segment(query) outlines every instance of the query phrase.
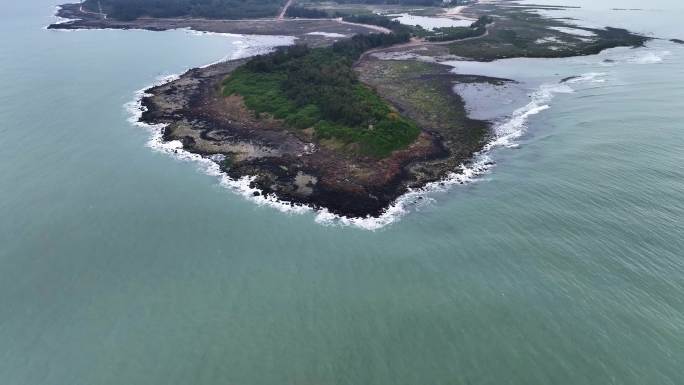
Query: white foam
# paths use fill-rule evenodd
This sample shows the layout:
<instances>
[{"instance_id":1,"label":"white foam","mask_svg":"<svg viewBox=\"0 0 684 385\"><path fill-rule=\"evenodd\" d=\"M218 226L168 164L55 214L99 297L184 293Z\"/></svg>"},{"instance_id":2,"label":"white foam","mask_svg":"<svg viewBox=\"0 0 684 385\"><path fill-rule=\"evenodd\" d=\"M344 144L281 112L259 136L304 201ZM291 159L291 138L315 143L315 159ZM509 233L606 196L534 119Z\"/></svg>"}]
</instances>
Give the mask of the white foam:
<instances>
[{"instance_id":1,"label":"white foam","mask_svg":"<svg viewBox=\"0 0 684 385\"><path fill-rule=\"evenodd\" d=\"M374 231L396 222L409 212L433 201L429 195L438 192L444 192L456 185L462 185L478 181L477 177L486 173L493 165L488 154L483 152L476 155L471 163L461 165L459 169L449 174L441 181L429 183L420 188L410 189L401 196L378 217L353 218L333 214L324 209L318 211L315 220L318 223L325 225L355 226L362 229Z\"/></svg>"},{"instance_id":2,"label":"white foam","mask_svg":"<svg viewBox=\"0 0 684 385\"><path fill-rule=\"evenodd\" d=\"M498 147L516 147L519 145L514 141L521 137L526 131L528 121L530 117L550 108L549 104L555 95L559 93L571 93L575 91L566 84L542 84L535 92L530 95L531 101L526 105L514 111L509 118L494 126L495 138L486 145L483 149L484 153Z\"/></svg>"},{"instance_id":3,"label":"white foam","mask_svg":"<svg viewBox=\"0 0 684 385\"><path fill-rule=\"evenodd\" d=\"M59 6L55 6L54 11L53 17L57 20L54 24L61 24L72 21L74 21L77 19L71 19L58 16L59 13L62 9L62 5L57 5Z\"/></svg>"},{"instance_id":4,"label":"white foam","mask_svg":"<svg viewBox=\"0 0 684 385\"><path fill-rule=\"evenodd\" d=\"M655 64L663 62L664 58L670 55L672 53L669 51L662 51L658 52L647 52L640 55L628 58L627 62L634 64Z\"/></svg>"},{"instance_id":5,"label":"white foam","mask_svg":"<svg viewBox=\"0 0 684 385\"><path fill-rule=\"evenodd\" d=\"M147 89L179 79L180 75L167 75L159 78L148 86L140 90L136 91L134 100L125 104L125 108L129 113L128 121L132 124L150 131L150 136L146 144L151 149L171 156L178 160L198 163L200 170L208 175L218 177L220 185L229 189L249 200L259 205L267 205L275 208L282 212L301 213L312 211L309 207L292 204L288 202L279 200L273 195L264 195L257 189L250 187L254 177L245 176L239 179L233 179L220 170L218 163L220 159L215 156L208 158L184 150L181 141L163 141L163 131L167 124L149 124L139 121L146 109L142 104L143 98L153 95L145 92Z\"/></svg>"},{"instance_id":6,"label":"white foam","mask_svg":"<svg viewBox=\"0 0 684 385\"><path fill-rule=\"evenodd\" d=\"M566 84L587 83L603 83L607 81L605 77L609 74L606 73L592 72L588 73L575 77L571 78L565 81Z\"/></svg>"},{"instance_id":7,"label":"white foam","mask_svg":"<svg viewBox=\"0 0 684 385\"><path fill-rule=\"evenodd\" d=\"M483 147L483 152L487 152L497 147L516 147L519 145L514 141L521 137L526 131L528 121L530 117L550 108L550 103L556 94L566 94L576 92L569 84L602 83L606 82L607 73L595 72L590 72L569 79L561 83L551 83L543 84L530 95L530 102L526 105L516 110L505 120L494 126L495 138Z\"/></svg>"},{"instance_id":8,"label":"white foam","mask_svg":"<svg viewBox=\"0 0 684 385\"><path fill-rule=\"evenodd\" d=\"M233 53L222 58L214 62L209 63L199 68L205 68L218 63L230 60L234 60L271 52L275 47L282 46L292 45L297 37L281 35L270 35L266 37L270 40L265 44L262 40L267 36L262 36L256 37L248 35L225 33L198 31L188 28L181 29L195 36L217 36L240 39L232 42L236 49Z\"/></svg>"},{"instance_id":9,"label":"white foam","mask_svg":"<svg viewBox=\"0 0 684 385\"><path fill-rule=\"evenodd\" d=\"M177 79L179 75L173 75L158 79L154 84L136 92L136 99L125 106L131 114L129 122L147 129L152 133L146 145L156 151L162 152L184 161L192 161L198 163L202 171L219 179L220 185L227 188L250 201L257 204L274 208L281 212L299 214L315 212L315 222L323 225L352 226L367 230L378 230L397 221L413 209L417 209L434 200L429 196L437 192L444 192L457 185L464 185L479 181L479 177L489 172L494 165L491 156L491 151L500 147L514 148L518 145L515 141L526 132L527 124L530 117L550 108L550 102L556 94L575 92L567 83L576 84L601 80L605 73L587 73L560 84L544 84L530 95L531 100L528 104L516 110L506 119L495 125L493 129L494 137L469 163L460 165L459 169L455 170L440 181L430 183L420 188L411 189L401 196L378 217L347 217L334 214L325 209L314 210L310 207L280 200L275 195L265 195L257 189L250 187L254 177L246 176L239 179L233 179L221 171L216 158L207 158L184 150L180 141L163 141L164 124L150 125L138 121L144 110L140 102L146 96L145 89Z\"/></svg>"},{"instance_id":10,"label":"white foam","mask_svg":"<svg viewBox=\"0 0 684 385\"><path fill-rule=\"evenodd\" d=\"M446 191L456 185L462 185L476 182L494 166L491 156L491 151L500 147L517 147L515 140L524 134L530 117L550 108L550 102L557 93L570 93L574 91L568 84L603 81L604 73L587 73L560 84L544 84L531 94L529 103L513 112L510 116L493 127L494 138L467 164L463 164L440 181L427 184L421 188L411 189L400 197L378 217L355 218L336 215L325 209L315 210L310 207L280 200L274 195L265 195L260 191L249 186L255 177L247 176L237 179L232 179L221 170L218 163L221 159L201 156L184 150L181 141L163 141L164 124L148 124L138 121L144 111L141 100L148 95L144 91L148 89L178 79L180 75L171 75L159 78L151 85L135 92L135 99L125 105L130 115L129 120L132 124L147 129L151 134L146 146L180 160L196 162L204 173L218 178L220 185L256 204L274 208L281 212L297 214L315 213L315 222L324 225L352 226L368 230L378 230L397 221L412 210L418 210L421 206L433 201L432 194ZM241 48L229 58L247 57L266 48L250 44L246 39L233 43Z\"/></svg>"},{"instance_id":11,"label":"white foam","mask_svg":"<svg viewBox=\"0 0 684 385\"><path fill-rule=\"evenodd\" d=\"M325 209L315 210L311 207L280 200L274 195L265 195L260 191L250 186L255 177L247 176L237 179L231 178L220 169L216 157L209 158L186 151L180 141L163 141L163 131L167 124L149 124L139 121L146 109L142 104L142 99L151 95L146 90L178 79L180 75L167 75L159 78L147 87L136 91L134 100L124 105L129 114L128 121L132 124L150 131L150 136L146 144L151 149L171 156L178 160L196 162L200 170L208 175L218 177L220 185L260 206L268 206L285 213L300 214L316 212L315 222L326 225L334 225L353 226L368 230L377 230L394 222L410 211L410 207L414 207L422 202L426 202L431 199L425 196L427 192L438 191L445 191L450 185L467 183L485 171L488 166L488 157L480 154L470 166L462 165L460 170L451 174L442 181L429 184L420 189L413 189L404 194L379 217L354 218L341 216L331 213Z\"/></svg>"},{"instance_id":12,"label":"white foam","mask_svg":"<svg viewBox=\"0 0 684 385\"><path fill-rule=\"evenodd\" d=\"M348 36L346 35L337 33L321 32L308 32L310 33L306 33L306 35L322 36L326 37L335 38L344 38Z\"/></svg>"},{"instance_id":13,"label":"white foam","mask_svg":"<svg viewBox=\"0 0 684 385\"><path fill-rule=\"evenodd\" d=\"M611 67L620 64L635 64L639 65L656 64L662 63L667 57L671 55L671 51L663 50L658 50L642 49L636 50L630 49L632 50L625 50L615 51L600 64L605 67Z\"/></svg>"},{"instance_id":14,"label":"white foam","mask_svg":"<svg viewBox=\"0 0 684 385\"><path fill-rule=\"evenodd\" d=\"M444 192L455 186L469 184L480 180L481 176L489 172L494 165L491 155L492 150L500 147L513 148L519 145L514 141L521 137L526 131L528 121L530 117L550 108L550 102L556 94L575 92L568 84L543 84L534 92L530 95L531 101L526 105L514 111L510 116L493 127L494 138L484 146L482 150L474 155L472 161L466 164L461 164L458 170L455 170L440 181L430 183L418 189L411 189L399 198L379 217L353 218L343 217L330 213L326 210L319 211L316 217L316 222L327 225L350 225L369 230L376 230L395 222L409 212L413 208L417 208L432 201L431 195L438 192ZM590 73L576 77L574 83L595 81L602 74Z\"/></svg>"},{"instance_id":15,"label":"white foam","mask_svg":"<svg viewBox=\"0 0 684 385\"><path fill-rule=\"evenodd\" d=\"M62 8L63 7L59 5L54 7L54 11L52 15L51 16L55 21L52 23L43 27L43 29L47 30L56 31L72 31L69 29L48 29L49 25L53 25L64 24L72 21L76 21L78 19L71 19L58 16L58 14Z\"/></svg>"}]
</instances>

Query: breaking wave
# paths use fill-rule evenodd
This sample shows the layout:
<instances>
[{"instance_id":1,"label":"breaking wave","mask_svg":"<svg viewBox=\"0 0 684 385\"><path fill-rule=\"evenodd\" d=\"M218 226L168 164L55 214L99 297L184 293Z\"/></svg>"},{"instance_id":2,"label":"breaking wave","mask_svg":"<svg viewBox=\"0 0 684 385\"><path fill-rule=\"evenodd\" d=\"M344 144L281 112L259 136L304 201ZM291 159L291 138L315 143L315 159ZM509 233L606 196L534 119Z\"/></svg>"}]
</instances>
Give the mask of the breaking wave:
<instances>
[{"instance_id":1,"label":"breaking wave","mask_svg":"<svg viewBox=\"0 0 684 385\"><path fill-rule=\"evenodd\" d=\"M631 51L617 54L601 63L604 66L610 67L619 64L635 64L639 65L652 64L658 64L662 62L673 53L671 51L663 50L658 51L650 50L639 50L637 51Z\"/></svg>"},{"instance_id":2,"label":"breaking wave","mask_svg":"<svg viewBox=\"0 0 684 385\"><path fill-rule=\"evenodd\" d=\"M151 125L138 121L145 110L141 100L148 95L144 90L178 79L180 75L173 75L160 78L153 84L136 92L136 98L125 106L130 115L129 121L133 124L148 130L151 135L146 145L154 150L170 155L179 160L196 162L204 173L218 178L220 185L256 204L274 208L281 212L299 214L314 213L316 224L329 225L352 226L368 230L378 230L397 221L413 209L417 209L435 199L430 196L438 192L445 192L457 185L463 185L475 182L483 175L489 172L494 165L491 153L496 148L511 148L517 146L516 140L525 134L529 118L550 108L550 103L556 94L571 93L575 91L570 84L604 82L605 73L588 73L565 80L561 83L543 84L531 94L529 103L513 112L509 117L495 124L493 128L493 137L471 161L462 165L440 181L430 183L420 188L411 189L401 196L378 217L347 217L334 214L325 209L315 210L311 207L280 200L273 195L264 195L257 189L249 187L254 178L247 176L237 179L231 178L220 170L218 157L204 157L184 150L180 141L163 141L164 124ZM245 43L245 51L238 50L239 55L249 55Z\"/></svg>"},{"instance_id":3,"label":"breaking wave","mask_svg":"<svg viewBox=\"0 0 684 385\"><path fill-rule=\"evenodd\" d=\"M150 136L146 145L155 151L169 155L178 160L196 162L200 170L208 175L218 177L221 185L257 204L271 206L283 212L302 213L312 210L305 206L291 204L291 203L279 200L273 196L255 195L259 190L249 186L255 177L245 177L238 179L232 179L220 170L217 157L208 158L184 150L181 141L163 141L163 131L167 124L150 124L139 121L146 109L142 104L144 97L153 96L145 90L179 79L180 75L175 74L158 78L155 82L135 92L135 99L123 105L129 114L128 121L134 125L149 130Z\"/></svg>"},{"instance_id":4,"label":"breaking wave","mask_svg":"<svg viewBox=\"0 0 684 385\"><path fill-rule=\"evenodd\" d=\"M328 225L350 225L369 230L376 230L395 222L409 212L412 208L419 207L433 200L430 195L439 192L446 192L454 186L468 184L477 181L479 177L489 172L495 164L491 155L492 150L499 147L506 147L510 148L518 146L515 140L524 134L530 117L550 108L549 104L555 94L575 92L569 85L560 83L561 84L544 84L530 95L531 101L526 105L516 110L506 119L494 125L492 140L485 145L481 151L477 153L469 163L462 164L459 169L446 176L443 180L430 183L420 188L410 190L399 198L379 217L354 218L344 217L330 213L326 210L320 210L316 217L316 222ZM576 78L575 83L595 80L598 76L587 74Z\"/></svg>"},{"instance_id":5,"label":"breaking wave","mask_svg":"<svg viewBox=\"0 0 684 385\"><path fill-rule=\"evenodd\" d=\"M518 146L516 140L525 134L530 117L538 114L550 108L550 103L556 94L566 94L576 92L569 84L596 83L603 83L607 74L603 73L592 72L573 77L563 82L543 84L530 95L530 102L524 106L516 110L505 119L495 124L493 128L493 138L473 158L469 163L463 164L456 170L440 181L430 183L418 189L411 189L399 198L380 217L354 218L343 217L330 213L325 210L320 210L316 217L316 222L328 225L350 225L369 230L376 230L395 222L413 208L417 208L434 200L430 196L435 193L448 191L454 186L472 183L477 181L494 167L495 163L492 158L492 151L497 148L514 148Z\"/></svg>"},{"instance_id":6,"label":"breaking wave","mask_svg":"<svg viewBox=\"0 0 684 385\"><path fill-rule=\"evenodd\" d=\"M56 25L63 24L73 21L75 21L78 19L72 19L66 18L59 16L59 12L61 11L62 7L63 6L58 5L54 7L53 15L52 13L51 17L54 21L54 22L44 26L42 29L46 30L50 30L49 27L52 24ZM65 29L52 29L52 31L73 31L75 30Z\"/></svg>"},{"instance_id":7,"label":"breaking wave","mask_svg":"<svg viewBox=\"0 0 684 385\"><path fill-rule=\"evenodd\" d=\"M669 51L661 51L657 52L647 52L641 55L635 56L628 59L628 62L634 64L655 64L663 62L664 59L672 53Z\"/></svg>"},{"instance_id":8,"label":"breaking wave","mask_svg":"<svg viewBox=\"0 0 684 385\"><path fill-rule=\"evenodd\" d=\"M332 38L344 38L348 36L343 34L338 33L322 32L308 32L307 35L322 36Z\"/></svg>"}]
</instances>

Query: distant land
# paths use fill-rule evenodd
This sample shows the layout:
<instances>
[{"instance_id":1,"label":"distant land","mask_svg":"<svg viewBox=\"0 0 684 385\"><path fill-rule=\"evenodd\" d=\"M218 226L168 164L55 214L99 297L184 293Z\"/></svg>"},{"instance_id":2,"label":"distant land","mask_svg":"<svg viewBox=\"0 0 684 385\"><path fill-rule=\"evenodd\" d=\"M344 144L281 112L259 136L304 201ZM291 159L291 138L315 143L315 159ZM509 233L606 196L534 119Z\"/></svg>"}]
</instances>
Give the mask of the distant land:
<instances>
[{"instance_id":1,"label":"distant land","mask_svg":"<svg viewBox=\"0 0 684 385\"><path fill-rule=\"evenodd\" d=\"M430 0L330 2L285 2L277 0L223 1L86 0L83 4L64 4L57 15L71 20L49 26L54 29L94 29L105 28L161 30L184 28L208 32L296 36L298 45L278 48L271 53L190 70L176 80L148 89L141 122L165 125L164 140L181 142L185 150L214 159L231 178L251 177L258 194L269 195L295 205L305 205L349 217L377 216L408 190L439 181L469 162L491 139L490 122L468 118L463 99L453 90L456 83L505 84L515 80L453 74L441 61L456 60L490 61L514 57L551 58L591 55L613 47L639 47L650 38L616 28L588 28L571 25L565 20L546 18L534 12L535 6L508 6L504 3L445 4ZM467 22L462 26L426 28L401 24L388 15L406 13Z\"/></svg>"},{"instance_id":2,"label":"distant land","mask_svg":"<svg viewBox=\"0 0 684 385\"><path fill-rule=\"evenodd\" d=\"M122 20L132 20L142 17L169 18L178 17L189 17L219 19L246 19L275 17L281 14L284 7L290 8L291 2L284 0L184 0L163 1L155 0L85 0L82 5L85 10L105 14L111 18ZM444 3L440 0L356 0L352 1L337 1L343 4L366 4L375 6L386 4L396 5L437 7ZM308 4L308 9L317 9L310 6L318 7L330 3L318 0Z\"/></svg>"}]
</instances>

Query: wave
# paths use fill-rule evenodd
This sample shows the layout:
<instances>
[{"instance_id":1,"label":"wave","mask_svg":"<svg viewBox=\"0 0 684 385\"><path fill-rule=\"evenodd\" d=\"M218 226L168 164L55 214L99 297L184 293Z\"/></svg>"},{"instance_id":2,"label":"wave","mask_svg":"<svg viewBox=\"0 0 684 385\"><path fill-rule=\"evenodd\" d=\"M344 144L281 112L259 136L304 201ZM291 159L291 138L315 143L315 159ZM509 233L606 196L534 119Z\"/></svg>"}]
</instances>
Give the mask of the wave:
<instances>
[{"instance_id":1,"label":"wave","mask_svg":"<svg viewBox=\"0 0 684 385\"><path fill-rule=\"evenodd\" d=\"M296 38L291 36L268 36L274 40L266 45L262 45L249 37L244 35L217 33L197 33L197 31L187 30L194 35L203 34L207 34L242 38L231 43L237 48L233 53L218 60L199 67L200 68L206 68L219 63L231 60L235 60L268 53L272 51L275 47L280 46L293 45ZM252 44L248 42L252 40Z\"/></svg>"},{"instance_id":2,"label":"wave","mask_svg":"<svg viewBox=\"0 0 684 385\"><path fill-rule=\"evenodd\" d=\"M601 64L602 66L609 67L621 64L634 64L641 65L662 63L666 58L672 54L672 52L667 50L654 51L652 50L639 50L635 52L632 51L628 52L618 53L612 57L604 60Z\"/></svg>"},{"instance_id":3,"label":"wave","mask_svg":"<svg viewBox=\"0 0 684 385\"><path fill-rule=\"evenodd\" d=\"M274 48L279 46L294 45L296 38L295 36L277 35L258 36L229 33L211 32L194 30L190 28L182 28L183 31L195 36L219 36L240 39L232 42L236 49L234 52L214 62L202 66L199 68L205 68L218 63L230 60L234 60L254 56L271 52Z\"/></svg>"},{"instance_id":4,"label":"wave","mask_svg":"<svg viewBox=\"0 0 684 385\"><path fill-rule=\"evenodd\" d=\"M130 115L129 120L132 124L147 129L151 135L146 145L156 151L164 153L183 161L196 162L202 172L218 178L220 185L258 205L272 207L281 212L297 214L315 213L314 222L324 225L351 226L367 230L377 230L394 223L412 210L417 210L435 200L430 195L447 191L457 185L469 184L480 180L481 176L489 172L495 164L492 158L492 151L499 147L510 148L517 147L516 139L520 138L526 131L528 122L531 117L550 108L550 103L556 94L575 92L571 84L603 82L606 73L587 73L568 79L564 82L551 84L543 84L531 94L529 103L513 112L509 117L495 124L493 128L493 137L471 161L463 164L440 181L430 183L420 188L411 189L401 196L378 217L348 217L334 214L325 209L319 209L278 199L275 195L267 195L250 186L255 177L246 176L238 179L231 178L220 169L218 157L205 157L184 150L181 141L163 141L164 124L148 124L139 121L145 109L141 102L143 98L150 95L144 92L148 89L178 79L180 75L172 75L158 78L153 84L137 91L134 100L125 105ZM253 53L256 48L243 41L233 43L241 47L230 58L246 57Z\"/></svg>"},{"instance_id":5,"label":"wave","mask_svg":"<svg viewBox=\"0 0 684 385\"><path fill-rule=\"evenodd\" d=\"M128 121L133 125L149 130L150 136L145 145L153 150L170 156L178 160L194 162L198 164L200 170L208 175L217 177L221 186L226 188L257 205L272 207L281 212L294 214L315 213L315 222L326 225L338 225L353 226L368 230L377 230L394 222L407 213L410 208L431 200L425 193L440 191L445 191L454 184L462 184L470 182L483 173L492 165L486 154L477 155L476 160L469 165L462 165L460 170L451 174L442 181L431 183L419 189L413 189L404 194L379 217L347 217L334 214L325 209L315 209L309 206L282 200L271 194L263 194L260 190L250 186L255 177L247 176L237 179L231 178L219 168L220 159L216 157L206 157L184 150L181 141L164 141L163 136L163 131L167 124L150 124L139 121L146 109L142 104L144 97L153 96L145 90L179 79L180 75L175 74L157 78L153 83L135 92L135 99L123 105L129 114Z\"/></svg>"},{"instance_id":6,"label":"wave","mask_svg":"<svg viewBox=\"0 0 684 385\"><path fill-rule=\"evenodd\" d=\"M429 195L439 192L446 192L454 186L467 184L477 181L478 177L488 172L494 164L486 152L477 153L472 162L460 165L460 169L449 174L443 180L429 183L420 188L410 189L401 196L378 217L347 217L331 213L325 209L318 210L314 222L324 225L331 225L352 226L367 230L375 231L394 223L413 209L417 209L435 200Z\"/></svg>"},{"instance_id":7,"label":"wave","mask_svg":"<svg viewBox=\"0 0 684 385\"><path fill-rule=\"evenodd\" d=\"M241 35L242 39L232 43L239 48L238 50L228 57L228 60L233 60L265 54L272 52L276 47L292 45L295 44L296 37L283 35L281 36L272 35L268 36L269 41L265 45L262 40L266 37L261 37L257 38L245 35Z\"/></svg>"},{"instance_id":8,"label":"wave","mask_svg":"<svg viewBox=\"0 0 684 385\"><path fill-rule=\"evenodd\" d=\"M575 92L571 85L606 83L608 74L604 72L590 72L568 78L558 83L548 83L540 85L530 96L530 102L524 106L514 111L511 115L495 124L493 128L494 136L483 148L480 152L476 153L470 163L461 165L459 170L454 171L441 181L430 183L419 189L412 189L403 195L378 218L350 218L338 216L323 210L319 212L316 218L316 222L328 225L350 225L369 230L376 230L395 222L404 215L409 212L411 207L417 207L434 200L429 196L438 192L445 192L454 186L472 183L477 181L494 167L495 163L492 158L492 151L498 148L514 148L520 145L515 141L525 134L531 117L551 108L551 102L556 94L566 94ZM614 62L638 64L653 64L662 62L664 58L670 55L671 51L658 51L633 54L619 59Z\"/></svg>"},{"instance_id":9,"label":"wave","mask_svg":"<svg viewBox=\"0 0 684 385\"><path fill-rule=\"evenodd\" d=\"M139 121L146 109L142 104L144 97L153 96L145 90L179 79L180 75L175 74L157 78L155 82L135 92L135 99L123 105L129 114L128 121L134 125L148 130L151 134L145 146L154 150L171 156L177 160L195 162L199 165L200 170L208 175L218 177L221 185L257 204L271 206L283 212L300 213L311 211L309 207L293 204L289 202L279 200L273 196L255 195L260 190L249 187L254 177L245 177L238 179L233 179L220 170L218 163L221 160L216 157L210 158L186 151L180 141L163 141L163 131L167 124L150 124Z\"/></svg>"},{"instance_id":10,"label":"wave","mask_svg":"<svg viewBox=\"0 0 684 385\"><path fill-rule=\"evenodd\" d=\"M512 148L518 145L514 142L525 133L528 121L530 117L550 108L550 102L557 93L571 93L575 91L566 84L544 84L530 95L531 101L526 105L516 110L506 119L493 126L494 137L485 145L481 151L475 154L472 160L468 163L460 165L459 169L449 174L441 181L429 183L420 188L411 189L400 197L379 217L354 218L344 217L329 213L327 210L320 210L315 219L317 223L329 225L350 225L369 230L376 230L395 222L409 212L411 208L417 208L432 201L431 195L440 192L445 192L455 186L468 184L478 181L481 176L489 172L495 165L491 153L495 148L502 147ZM595 76L588 74L577 77L576 82L591 81Z\"/></svg>"},{"instance_id":11,"label":"wave","mask_svg":"<svg viewBox=\"0 0 684 385\"><path fill-rule=\"evenodd\" d=\"M609 74L602 72L592 72L584 74L567 78L561 81L561 83L569 84L584 83L602 83L606 82L605 77Z\"/></svg>"},{"instance_id":12,"label":"wave","mask_svg":"<svg viewBox=\"0 0 684 385\"><path fill-rule=\"evenodd\" d=\"M569 84L594 83L603 83L607 74L603 73L592 72L576 76L561 83L551 83L543 84L530 94L530 102L524 106L516 110L508 117L493 126L493 138L473 158L469 163L461 164L459 168L440 181L427 184L421 188L411 189L400 197L379 217L354 218L344 217L330 213L326 210L320 210L315 219L317 223L328 225L340 225L353 226L369 230L377 230L395 222L408 213L413 208L418 208L435 200L430 196L436 193L445 192L455 186L469 184L481 180L481 176L490 172L495 165L492 156L493 149L502 148L514 148L519 145L515 141L525 134L531 117L551 108L550 103L557 94L566 94L576 92Z\"/></svg>"},{"instance_id":13,"label":"wave","mask_svg":"<svg viewBox=\"0 0 684 385\"><path fill-rule=\"evenodd\" d=\"M219 178L220 185L258 205L272 207L281 212L299 214L315 212L315 222L324 225L352 226L367 230L378 230L397 221L413 209L417 209L433 201L432 194L447 191L457 185L463 185L479 181L479 177L489 172L495 164L490 156L493 149L500 147L517 147L515 140L524 134L530 117L550 108L549 104L555 94L575 92L566 84L544 84L531 94L531 102L513 112L509 118L495 125L493 129L494 138L477 153L469 163L465 163L440 181L430 183L420 188L411 189L401 196L378 217L347 217L331 213L325 209L315 209L308 206L280 200L275 195L266 195L249 185L255 178L247 176L237 179L231 178L219 169L218 158L209 158L183 150L181 141L163 141L164 124L150 125L139 121L144 109L141 102L144 97L150 95L145 93L145 89L177 79L178 74L157 79L154 84L136 92L136 97L134 101L127 103L126 107L131 115L129 119L131 123L149 130L151 134L146 145L154 150L170 155L179 160L197 162L204 173ZM594 81L601 74L586 74L573 79L573 83Z\"/></svg>"},{"instance_id":14,"label":"wave","mask_svg":"<svg viewBox=\"0 0 684 385\"><path fill-rule=\"evenodd\" d=\"M49 17L53 18L54 22L44 26L42 29L46 30L55 31L73 31L75 30L67 29L49 29L49 26L52 25L64 24L70 22L78 20L76 19L65 18L58 15L62 8L61 4L54 7L54 9L53 14Z\"/></svg>"},{"instance_id":15,"label":"wave","mask_svg":"<svg viewBox=\"0 0 684 385\"><path fill-rule=\"evenodd\" d=\"M348 36L343 34L338 33L322 32L308 32L307 35L322 36L332 38L344 38Z\"/></svg>"},{"instance_id":16,"label":"wave","mask_svg":"<svg viewBox=\"0 0 684 385\"><path fill-rule=\"evenodd\" d=\"M669 51L660 51L658 52L647 52L641 55L629 58L627 61L633 64L655 64L663 62L664 59L672 53Z\"/></svg>"}]
</instances>

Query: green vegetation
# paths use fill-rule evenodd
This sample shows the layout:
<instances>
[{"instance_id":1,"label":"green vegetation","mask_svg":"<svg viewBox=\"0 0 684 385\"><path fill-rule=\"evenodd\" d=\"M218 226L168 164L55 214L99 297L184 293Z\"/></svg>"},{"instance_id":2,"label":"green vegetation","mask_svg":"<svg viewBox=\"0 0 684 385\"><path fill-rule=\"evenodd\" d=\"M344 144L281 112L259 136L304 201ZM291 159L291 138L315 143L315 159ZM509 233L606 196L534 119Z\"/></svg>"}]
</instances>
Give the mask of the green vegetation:
<instances>
[{"instance_id":1,"label":"green vegetation","mask_svg":"<svg viewBox=\"0 0 684 385\"><path fill-rule=\"evenodd\" d=\"M392 34L376 34L356 36L327 48L310 49L304 46L298 46L280 49L271 54L256 57L232 73L223 83L223 93L227 96L236 94L242 96L247 107L259 117L263 114L282 120L289 126L296 129L313 128L316 136L319 140L331 139L349 149L357 149L364 154L382 157L389 155L393 151L405 147L415 140L420 131L415 123L399 115L373 91L359 82L352 68L353 62L370 49L409 41L412 35L424 37L430 40L453 40L485 34L487 24L494 20L488 16L483 16L469 27L459 28L443 28L428 32L422 28L404 25L385 16L370 14L346 15L343 19L350 22L377 25L390 29ZM290 14L311 17L319 16L318 10L296 9Z\"/></svg>"},{"instance_id":2,"label":"green vegetation","mask_svg":"<svg viewBox=\"0 0 684 385\"><path fill-rule=\"evenodd\" d=\"M85 0L84 5L87 9L98 12L100 2L104 11L111 18L122 20L132 20L143 16L156 17L179 17L186 16L203 17L217 19L234 19L257 18L275 16L284 4L284 0Z\"/></svg>"},{"instance_id":3,"label":"green vegetation","mask_svg":"<svg viewBox=\"0 0 684 385\"><path fill-rule=\"evenodd\" d=\"M289 126L296 129L313 128L317 139L322 140L328 139L343 144L348 150L357 150L362 154L383 157L398 149L406 147L416 139L420 131L416 124L401 116L372 90L359 82L352 68L353 62L365 51L374 47L385 46L408 40L408 35L384 34L359 35L326 48L309 49L305 46L295 46L281 49L271 54L258 56L232 73L223 83L223 94L227 96L236 94L242 96L247 107L259 117L265 113L277 119L281 119Z\"/></svg>"}]
</instances>

